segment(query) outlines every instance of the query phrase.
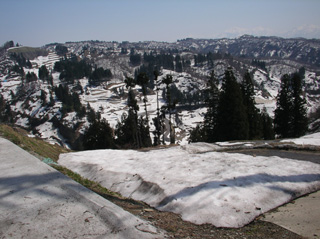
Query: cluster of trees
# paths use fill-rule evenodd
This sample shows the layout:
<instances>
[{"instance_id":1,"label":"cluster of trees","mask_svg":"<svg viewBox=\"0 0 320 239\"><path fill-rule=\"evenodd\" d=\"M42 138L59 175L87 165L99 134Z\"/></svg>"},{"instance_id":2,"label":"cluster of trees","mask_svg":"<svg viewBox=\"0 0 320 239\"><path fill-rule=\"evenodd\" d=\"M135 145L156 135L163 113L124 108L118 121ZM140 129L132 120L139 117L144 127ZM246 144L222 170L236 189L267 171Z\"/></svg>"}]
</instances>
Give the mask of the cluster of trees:
<instances>
[{"instance_id":1,"label":"cluster of trees","mask_svg":"<svg viewBox=\"0 0 320 239\"><path fill-rule=\"evenodd\" d=\"M125 81L128 92L128 97L127 102L128 108L128 113L123 113L121 120L117 125L115 131L116 140L116 144L122 147L127 148L136 148L149 147L152 145L150 136L149 127L149 121L147 107L147 92L146 90L149 79L146 73L140 73L135 81L133 78L127 77ZM142 92L144 97L143 101L145 106L145 117L138 117L139 106L138 106L135 93L132 88L137 84L142 85Z\"/></svg>"},{"instance_id":2,"label":"cluster of trees","mask_svg":"<svg viewBox=\"0 0 320 239\"><path fill-rule=\"evenodd\" d=\"M2 95L1 93L0 96L0 122L5 122L12 123L13 121L13 112L11 110L10 104L6 101Z\"/></svg>"},{"instance_id":3,"label":"cluster of trees","mask_svg":"<svg viewBox=\"0 0 320 239\"><path fill-rule=\"evenodd\" d=\"M68 48L67 47L60 44L56 45L55 49L57 54L61 56L65 56L68 52Z\"/></svg>"},{"instance_id":4,"label":"cluster of trees","mask_svg":"<svg viewBox=\"0 0 320 239\"><path fill-rule=\"evenodd\" d=\"M28 72L26 75L26 82L29 83L35 81L39 80L38 79L37 75L33 72Z\"/></svg>"},{"instance_id":5,"label":"cluster of trees","mask_svg":"<svg viewBox=\"0 0 320 239\"><path fill-rule=\"evenodd\" d=\"M150 52L149 54L145 53L143 57L144 61L147 65L155 66L158 68L155 70L159 70L161 66L162 67L169 70L173 70L177 72L182 72L184 67L185 68L190 67L192 61L183 59L178 53L173 54L173 52L166 53L162 52L159 55L155 52Z\"/></svg>"},{"instance_id":6,"label":"cluster of trees","mask_svg":"<svg viewBox=\"0 0 320 239\"><path fill-rule=\"evenodd\" d=\"M255 66L265 71L267 71L266 67L266 63L264 61L256 60L258 59L254 59L251 61L251 65Z\"/></svg>"},{"instance_id":7,"label":"cluster of trees","mask_svg":"<svg viewBox=\"0 0 320 239\"><path fill-rule=\"evenodd\" d=\"M229 67L225 73L222 84L222 88L219 90L218 85L218 81L214 76L214 72L212 72L208 83L208 96L206 101L208 106L208 110L204 118L204 122L196 127L191 133L190 138L191 142L203 141L204 142L211 142L233 140L262 139L270 139L274 138L272 123L272 121L266 112L260 113L258 109L256 108L254 98L254 89L252 80L249 71L245 74L241 83L238 83L231 69Z\"/></svg>"},{"instance_id":8,"label":"cluster of trees","mask_svg":"<svg viewBox=\"0 0 320 239\"><path fill-rule=\"evenodd\" d=\"M190 67L191 63L190 60L185 60L178 54L173 55L173 53L172 52L166 53L162 52L158 55L157 52L151 52L148 54L149 53L144 53L143 58L143 62L145 63L135 70L135 78L142 72L147 74L147 75L150 80L148 84L148 88L153 89L154 89L155 85L155 80L154 71L160 71L161 66L162 67L166 69L171 70L178 72L182 72L183 68ZM142 63L140 60L138 65ZM138 54L140 58L141 60L141 56Z\"/></svg>"},{"instance_id":9,"label":"cluster of trees","mask_svg":"<svg viewBox=\"0 0 320 239\"><path fill-rule=\"evenodd\" d=\"M54 70L61 73L59 78L67 83L72 84L73 84L75 79L80 79L84 77L89 77L91 73L91 66L84 60L78 61L76 57L73 57L68 60L67 59L56 62L54 66Z\"/></svg>"},{"instance_id":10,"label":"cluster of trees","mask_svg":"<svg viewBox=\"0 0 320 239\"><path fill-rule=\"evenodd\" d=\"M97 68L96 66L94 70L91 74L89 80L89 84L94 85L96 86L101 84L103 82L111 79L112 78L112 74L110 70L109 69L105 69L101 67Z\"/></svg>"},{"instance_id":11,"label":"cluster of trees","mask_svg":"<svg viewBox=\"0 0 320 239\"><path fill-rule=\"evenodd\" d=\"M32 67L32 65L29 59L26 59L23 54L19 53L17 53L13 52L10 56L11 56L11 58L17 62L20 67L25 67L29 69L33 68Z\"/></svg>"},{"instance_id":12,"label":"cluster of trees","mask_svg":"<svg viewBox=\"0 0 320 239\"><path fill-rule=\"evenodd\" d=\"M148 64L155 66L159 67L158 68L162 66L164 68L170 70L174 70L174 55L170 53L166 53L162 52L163 53L158 54L155 52L150 52L150 54L145 53L143 57L145 63Z\"/></svg>"},{"instance_id":13,"label":"cluster of trees","mask_svg":"<svg viewBox=\"0 0 320 239\"><path fill-rule=\"evenodd\" d=\"M207 142L211 142L232 140L265 139L274 139L276 133L279 138L298 137L306 133L308 124L306 108L306 102L302 95L302 89L303 81L298 73L291 75L284 75L281 80L281 88L277 97L277 106L275 112L274 127L273 121L269 116L264 108L261 112L256 108L254 98L254 89L250 73L246 72L241 83L237 82L231 69L228 69L225 73L221 90L218 89L218 82L215 78L212 72L208 85L208 96L207 100L208 110L205 115L204 122L191 131L190 140L192 142L202 141Z\"/></svg>"},{"instance_id":14,"label":"cluster of trees","mask_svg":"<svg viewBox=\"0 0 320 239\"><path fill-rule=\"evenodd\" d=\"M208 52L207 54L203 54L199 53L196 55L194 55L194 58L195 66L203 66L207 65L209 67L213 67L213 64L214 60L223 59L231 59L232 57L230 54L226 53L223 54L218 52L216 53Z\"/></svg>"},{"instance_id":15,"label":"cluster of trees","mask_svg":"<svg viewBox=\"0 0 320 239\"><path fill-rule=\"evenodd\" d=\"M141 64L141 55L139 53L135 53L134 49L131 49L130 56L130 62L133 66L137 66Z\"/></svg>"},{"instance_id":16,"label":"cluster of trees","mask_svg":"<svg viewBox=\"0 0 320 239\"><path fill-rule=\"evenodd\" d=\"M275 112L275 119L273 128L273 121L267 113L265 107L261 112L255 105L253 81L249 72L245 73L241 82L242 83L238 83L230 67L228 68L223 79L221 90L218 86L219 83L212 72L208 81L207 89L203 93L208 109L203 122L190 132L190 142L211 142L232 140L267 139L274 139L276 134L280 137L297 137L306 133L307 127L307 121L305 103L302 94L302 80L298 73L291 76L286 75L282 77L282 85L277 99L277 108ZM136 79L128 77L125 80L128 91L128 112L122 115L121 121L117 125L113 135L112 130L107 122L99 118L94 120L83 138L87 139L85 149L104 148L135 148L148 147L152 145L152 141L150 135L148 111L146 106L147 102L147 87L149 79L146 73L139 73ZM157 116L152 119L155 126L153 144L157 145L164 143L165 133L165 125L167 125L167 130L170 143L175 143L175 137L174 128L172 122L172 116L177 102L174 96L174 91L172 76L168 75L162 79L161 83L165 85L164 97L166 101L166 105L160 109L158 104L157 109ZM138 116L139 108L136 98L136 94L133 88L137 84L141 84L144 104L144 116ZM159 72L155 71L153 76L157 82Z\"/></svg>"},{"instance_id":17,"label":"cluster of trees","mask_svg":"<svg viewBox=\"0 0 320 239\"><path fill-rule=\"evenodd\" d=\"M75 111L80 118L84 116L86 113L86 108L81 104L78 93L74 92L73 93L69 93L69 89L68 86L63 86L61 83L60 85L55 87L54 89L57 99L61 101L63 106L62 107L60 110L62 114L64 114L70 112Z\"/></svg>"},{"instance_id":18,"label":"cluster of trees","mask_svg":"<svg viewBox=\"0 0 320 239\"><path fill-rule=\"evenodd\" d=\"M23 77L25 77L27 83L28 83L39 80L38 79L38 78L46 82L51 85L53 85L53 78L51 74L49 72L45 65L43 65L39 68L38 75L38 76L33 72L28 71L26 75L22 66L16 65L14 65L11 69L11 70L16 72Z\"/></svg>"},{"instance_id":19,"label":"cluster of trees","mask_svg":"<svg viewBox=\"0 0 320 239\"><path fill-rule=\"evenodd\" d=\"M90 78L89 79L89 83L93 85L98 85L103 82L110 79L112 76L111 70L107 69L106 70L101 67L97 68L96 66L92 72L92 66L84 60L78 61L77 57L73 57L69 59L65 59L55 63L54 68L54 70L61 73L59 77L60 79L61 80L69 84L73 84L75 80L76 79L80 79L84 77Z\"/></svg>"},{"instance_id":20,"label":"cluster of trees","mask_svg":"<svg viewBox=\"0 0 320 239\"><path fill-rule=\"evenodd\" d=\"M149 121L149 116L147 108L147 89L149 78L146 73L141 72L136 79L130 77L126 77L125 81L128 92L127 104L128 106L128 112L123 114L114 131L110 127L106 121L99 118L95 118L84 135L85 140L84 145L84 149L119 148L140 148L153 146L150 134ZM169 132L168 136L170 139L170 143L175 143L175 139L174 128L172 122L172 116L175 105L172 102L169 88L173 82L171 74L163 78L161 83L166 85L166 100L167 104L159 108L159 101L157 105L157 116L152 119L155 127L153 144L158 145L164 142L164 134L165 124L169 125ZM142 89L143 100L144 104L144 114L138 115L140 108L137 103L136 94L133 88L136 84L140 85ZM155 70L154 75L156 82L158 79L159 73ZM166 114L170 114L167 120L166 118Z\"/></svg>"},{"instance_id":21,"label":"cluster of trees","mask_svg":"<svg viewBox=\"0 0 320 239\"><path fill-rule=\"evenodd\" d=\"M11 71L18 73L19 75L23 77L25 73L24 74L24 70L23 67L22 67L18 65L14 65L13 67L12 65Z\"/></svg>"}]
</instances>

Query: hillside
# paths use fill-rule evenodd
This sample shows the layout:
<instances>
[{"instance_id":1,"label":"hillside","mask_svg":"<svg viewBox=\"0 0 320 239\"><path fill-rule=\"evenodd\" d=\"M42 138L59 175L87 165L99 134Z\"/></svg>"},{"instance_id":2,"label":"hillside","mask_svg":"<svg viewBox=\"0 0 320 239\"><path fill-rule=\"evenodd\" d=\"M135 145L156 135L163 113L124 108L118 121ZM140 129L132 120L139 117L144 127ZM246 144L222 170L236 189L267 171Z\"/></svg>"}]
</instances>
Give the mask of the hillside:
<instances>
[{"instance_id":1,"label":"hillside","mask_svg":"<svg viewBox=\"0 0 320 239\"><path fill-rule=\"evenodd\" d=\"M53 43L45 46L33 53L34 49L24 48L12 48L2 53L0 61L0 70L1 94L7 107L3 106L4 114L9 115L12 122L27 129L31 135L36 135L52 143L58 143L69 148L77 148L82 134L90 124L87 117L92 110L98 113L109 122L113 129L121 119L122 114L128 111L127 104L127 90L124 83L125 76L134 77L137 72L145 71L151 78L155 66L160 72L158 83L168 75L172 75L180 100L177 106L174 117L174 124L176 136L176 143L183 144L188 142L189 131L202 121L206 108L201 97L202 91L206 86L210 72L214 70L216 76L221 82L226 68L231 67L240 82L245 71L249 71L254 81L257 107L261 109L266 106L268 114L273 117L275 106L275 101L280 85L280 79L285 73L302 72L305 81L304 90L309 113L315 112L320 102L320 40L292 39L286 39L274 37L255 37L246 35L235 39L184 39L173 43L159 42L103 42L99 41L69 42L62 44ZM109 70L111 74L94 82L85 75L72 76L69 81L61 76L61 72L54 70L54 64L64 57L62 53L67 54L67 58L81 60L91 65L93 70L101 67L105 70ZM73 109L69 110L63 108L65 104L57 97L55 88L60 85L68 86L70 95L76 92L84 109L83 116ZM149 86L147 108L151 119L156 116L157 102L156 87ZM136 93L140 110L139 115L144 115L144 106L141 86L134 87ZM48 79L39 79L33 80L32 75L38 76L39 70L44 64L51 75ZM166 103L162 94L165 84L159 84L159 91L160 107ZM154 131L155 127L150 119L150 130ZM164 141L169 142L167 133ZM13 56L14 51L19 57ZM157 81L152 83L157 86Z\"/></svg>"}]
</instances>

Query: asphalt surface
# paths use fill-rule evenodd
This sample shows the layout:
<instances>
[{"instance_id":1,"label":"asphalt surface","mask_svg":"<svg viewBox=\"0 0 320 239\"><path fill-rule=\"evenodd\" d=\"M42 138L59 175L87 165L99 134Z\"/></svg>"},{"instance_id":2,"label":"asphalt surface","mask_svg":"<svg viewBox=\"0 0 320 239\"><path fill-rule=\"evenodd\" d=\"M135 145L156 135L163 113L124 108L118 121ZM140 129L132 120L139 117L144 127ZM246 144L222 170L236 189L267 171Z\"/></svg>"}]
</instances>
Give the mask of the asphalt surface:
<instances>
[{"instance_id":1,"label":"asphalt surface","mask_svg":"<svg viewBox=\"0 0 320 239\"><path fill-rule=\"evenodd\" d=\"M141 239L146 238L164 238L164 234L148 223L138 218L112 203L96 194L70 179L12 143L0 137L0 238L137 238Z\"/></svg>"},{"instance_id":2,"label":"asphalt surface","mask_svg":"<svg viewBox=\"0 0 320 239\"><path fill-rule=\"evenodd\" d=\"M229 151L231 153L241 153L250 155L263 156L269 157L270 156L277 156L282 158L286 158L304 161L309 161L315 163L320 164L320 152L316 151L304 151L288 150L268 149L245 149L241 150Z\"/></svg>"}]
</instances>

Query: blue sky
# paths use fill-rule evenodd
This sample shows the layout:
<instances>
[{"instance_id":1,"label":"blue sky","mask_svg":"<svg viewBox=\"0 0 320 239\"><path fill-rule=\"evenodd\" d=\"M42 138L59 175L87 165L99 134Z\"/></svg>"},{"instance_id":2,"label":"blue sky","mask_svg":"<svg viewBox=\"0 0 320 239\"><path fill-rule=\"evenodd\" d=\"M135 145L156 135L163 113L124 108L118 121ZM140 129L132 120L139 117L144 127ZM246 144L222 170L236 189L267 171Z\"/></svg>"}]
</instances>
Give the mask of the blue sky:
<instances>
[{"instance_id":1,"label":"blue sky","mask_svg":"<svg viewBox=\"0 0 320 239\"><path fill-rule=\"evenodd\" d=\"M0 45L9 40L30 46L40 46L54 42L78 41L87 40L124 41L142 41L146 40L167 41L171 42L188 37L199 38L210 38L235 37L245 34L288 37L320 38L320 0L314 0L53 0L0 0Z\"/></svg>"}]
</instances>

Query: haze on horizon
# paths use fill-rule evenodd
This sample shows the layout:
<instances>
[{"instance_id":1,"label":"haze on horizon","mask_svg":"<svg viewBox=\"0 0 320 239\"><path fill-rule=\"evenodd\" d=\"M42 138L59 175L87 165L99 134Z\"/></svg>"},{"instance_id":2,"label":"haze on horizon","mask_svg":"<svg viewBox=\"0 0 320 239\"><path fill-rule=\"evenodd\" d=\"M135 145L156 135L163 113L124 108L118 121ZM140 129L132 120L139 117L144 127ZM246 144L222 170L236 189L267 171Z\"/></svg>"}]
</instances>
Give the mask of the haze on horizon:
<instances>
[{"instance_id":1,"label":"haze on horizon","mask_svg":"<svg viewBox=\"0 0 320 239\"><path fill-rule=\"evenodd\" d=\"M1 28L0 45L10 40L26 46L41 46L49 43L58 42L91 40L112 41L129 41L133 42L149 40L172 42L188 37L197 38L219 38L226 37L231 38L246 34L258 36L267 36L320 38L320 1L316 0L230 0L223 1L217 0L120 0L116 1L82 0L59 0L55 1L43 0L1 0L0 7L3 11L0 16Z\"/></svg>"}]
</instances>

